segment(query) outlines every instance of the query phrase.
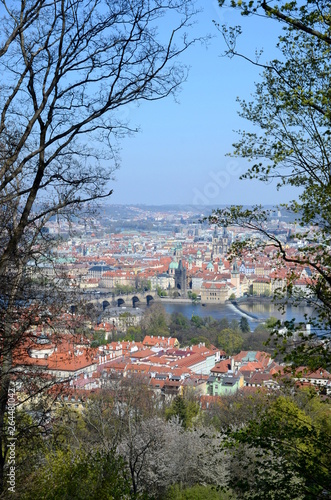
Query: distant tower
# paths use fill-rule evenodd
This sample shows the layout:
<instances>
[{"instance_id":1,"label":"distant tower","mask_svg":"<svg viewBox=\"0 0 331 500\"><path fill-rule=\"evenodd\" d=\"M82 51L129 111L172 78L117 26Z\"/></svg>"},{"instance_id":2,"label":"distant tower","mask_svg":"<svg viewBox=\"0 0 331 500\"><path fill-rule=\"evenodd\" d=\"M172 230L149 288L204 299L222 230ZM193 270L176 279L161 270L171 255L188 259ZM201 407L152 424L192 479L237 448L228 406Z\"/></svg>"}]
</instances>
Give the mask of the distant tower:
<instances>
[{"instance_id":1,"label":"distant tower","mask_svg":"<svg viewBox=\"0 0 331 500\"><path fill-rule=\"evenodd\" d=\"M223 230L223 232L222 237L220 243L221 253L224 255L226 255L228 251L229 247L229 236L226 228L224 225Z\"/></svg>"},{"instance_id":2,"label":"distant tower","mask_svg":"<svg viewBox=\"0 0 331 500\"><path fill-rule=\"evenodd\" d=\"M232 267L231 274L231 284L235 286L236 288L236 296L239 297L240 295L240 273L238 267L237 261L235 260Z\"/></svg>"},{"instance_id":3,"label":"distant tower","mask_svg":"<svg viewBox=\"0 0 331 500\"><path fill-rule=\"evenodd\" d=\"M214 270L214 266L212 262L209 262L207 265L207 271L212 272L214 272L215 268Z\"/></svg>"},{"instance_id":4,"label":"distant tower","mask_svg":"<svg viewBox=\"0 0 331 500\"><path fill-rule=\"evenodd\" d=\"M220 243L219 238L217 232L216 225L215 227L212 239L212 258L214 259L219 256L220 252Z\"/></svg>"},{"instance_id":5,"label":"distant tower","mask_svg":"<svg viewBox=\"0 0 331 500\"><path fill-rule=\"evenodd\" d=\"M196 262L196 266L200 268L202 268L202 255L200 250L197 251Z\"/></svg>"},{"instance_id":6,"label":"distant tower","mask_svg":"<svg viewBox=\"0 0 331 500\"><path fill-rule=\"evenodd\" d=\"M183 256L183 251L182 244L181 242L177 244L174 251L174 256L179 259Z\"/></svg>"},{"instance_id":7,"label":"distant tower","mask_svg":"<svg viewBox=\"0 0 331 500\"><path fill-rule=\"evenodd\" d=\"M218 266L218 270L219 272L223 272L225 269L224 263L222 259L220 257L219 259Z\"/></svg>"},{"instance_id":8,"label":"distant tower","mask_svg":"<svg viewBox=\"0 0 331 500\"><path fill-rule=\"evenodd\" d=\"M186 268L182 265L182 260L180 260L179 263L178 267L175 271L175 286L177 290L180 290L181 296L186 296L187 291L187 287Z\"/></svg>"}]
</instances>

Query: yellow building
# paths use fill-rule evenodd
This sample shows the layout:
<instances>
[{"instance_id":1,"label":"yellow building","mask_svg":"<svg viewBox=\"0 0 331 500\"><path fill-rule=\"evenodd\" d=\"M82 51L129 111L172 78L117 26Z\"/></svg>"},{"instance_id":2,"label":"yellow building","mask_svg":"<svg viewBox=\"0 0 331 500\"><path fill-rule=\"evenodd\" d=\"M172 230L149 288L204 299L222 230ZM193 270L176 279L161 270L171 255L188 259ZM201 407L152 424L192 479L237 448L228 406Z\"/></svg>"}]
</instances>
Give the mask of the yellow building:
<instances>
[{"instance_id":1,"label":"yellow building","mask_svg":"<svg viewBox=\"0 0 331 500\"><path fill-rule=\"evenodd\" d=\"M271 280L268 278L261 277L253 281L253 295L262 296L262 295L269 296L271 295L272 288L271 285Z\"/></svg>"}]
</instances>

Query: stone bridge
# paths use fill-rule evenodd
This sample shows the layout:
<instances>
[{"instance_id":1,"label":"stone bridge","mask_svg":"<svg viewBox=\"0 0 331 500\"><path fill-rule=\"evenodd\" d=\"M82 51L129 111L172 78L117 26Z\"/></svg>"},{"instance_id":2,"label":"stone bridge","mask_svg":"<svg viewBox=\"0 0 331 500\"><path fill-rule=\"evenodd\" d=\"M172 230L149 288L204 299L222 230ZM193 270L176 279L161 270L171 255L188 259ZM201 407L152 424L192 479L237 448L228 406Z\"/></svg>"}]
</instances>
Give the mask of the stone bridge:
<instances>
[{"instance_id":1,"label":"stone bridge","mask_svg":"<svg viewBox=\"0 0 331 500\"><path fill-rule=\"evenodd\" d=\"M148 305L154 300L159 300L158 294L154 291L149 291L142 293L135 292L137 293L119 294L119 295L109 292L102 292L96 291L88 294L84 294L84 298L86 301L86 303L95 304L102 306L103 311L108 307L119 307L123 306L132 307L139 307L139 304L144 305ZM75 312L76 308L76 305L70 305L71 312Z\"/></svg>"},{"instance_id":2,"label":"stone bridge","mask_svg":"<svg viewBox=\"0 0 331 500\"><path fill-rule=\"evenodd\" d=\"M140 304L145 305L149 305L151 301L159 298L156 292L149 291L142 293L132 293L117 295L109 293L110 294L102 294L98 299L98 304L102 303L103 310L107 307L111 306L120 307L124 305L128 307L136 307Z\"/></svg>"}]
</instances>

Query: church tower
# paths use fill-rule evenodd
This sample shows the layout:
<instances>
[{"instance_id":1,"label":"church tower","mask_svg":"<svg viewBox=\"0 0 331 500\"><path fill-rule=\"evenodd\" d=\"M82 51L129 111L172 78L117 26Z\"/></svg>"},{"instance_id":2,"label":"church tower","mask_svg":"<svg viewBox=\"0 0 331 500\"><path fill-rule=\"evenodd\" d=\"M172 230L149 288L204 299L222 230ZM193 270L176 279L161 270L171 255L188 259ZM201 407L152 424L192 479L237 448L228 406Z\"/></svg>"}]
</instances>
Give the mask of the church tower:
<instances>
[{"instance_id":1,"label":"church tower","mask_svg":"<svg viewBox=\"0 0 331 500\"><path fill-rule=\"evenodd\" d=\"M222 235L220 244L221 250L222 255L225 256L227 253L229 249L229 236L226 228L224 225L223 229L223 233Z\"/></svg>"},{"instance_id":2,"label":"church tower","mask_svg":"<svg viewBox=\"0 0 331 500\"><path fill-rule=\"evenodd\" d=\"M220 243L219 238L217 232L216 225L215 228L212 239L212 259L214 259L219 256L220 252Z\"/></svg>"},{"instance_id":3,"label":"church tower","mask_svg":"<svg viewBox=\"0 0 331 500\"><path fill-rule=\"evenodd\" d=\"M176 260L182 258L183 254L183 251L182 244L180 241L176 246L174 251L174 255L176 259Z\"/></svg>"},{"instance_id":4,"label":"church tower","mask_svg":"<svg viewBox=\"0 0 331 500\"><path fill-rule=\"evenodd\" d=\"M232 267L231 274L231 284L235 286L236 288L236 297L240 297L241 296L240 289L240 274L238 266L237 261L235 260Z\"/></svg>"},{"instance_id":5,"label":"church tower","mask_svg":"<svg viewBox=\"0 0 331 500\"><path fill-rule=\"evenodd\" d=\"M195 263L197 267L202 268L202 255L200 250L198 250L196 256L196 261Z\"/></svg>"}]
</instances>

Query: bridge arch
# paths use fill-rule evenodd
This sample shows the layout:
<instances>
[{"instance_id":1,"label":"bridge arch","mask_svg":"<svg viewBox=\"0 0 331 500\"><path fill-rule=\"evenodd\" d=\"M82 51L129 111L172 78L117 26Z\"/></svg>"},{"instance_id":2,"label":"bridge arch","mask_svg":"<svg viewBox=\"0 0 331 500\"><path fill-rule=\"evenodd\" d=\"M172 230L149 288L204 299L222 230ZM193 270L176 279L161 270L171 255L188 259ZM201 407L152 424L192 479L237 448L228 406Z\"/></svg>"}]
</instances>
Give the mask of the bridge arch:
<instances>
[{"instance_id":1,"label":"bridge arch","mask_svg":"<svg viewBox=\"0 0 331 500\"><path fill-rule=\"evenodd\" d=\"M146 298L147 304L149 307L150 303L150 302L154 300L154 297L151 295L147 295Z\"/></svg>"},{"instance_id":2,"label":"bridge arch","mask_svg":"<svg viewBox=\"0 0 331 500\"><path fill-rule=\"evenodd\" d=\"M117 306L120 307L121 307L121 305L125 304L125 302L122 298L118 298L117 301Z\"/></svg>"},{"instance_id":3,"label":"bridge arch","mask_svg":"<svg viewBox=\"0 0 331 500\"><path fill-rule=\"evenodd\" d=\"M141 301L139 299L137 296L133 296L132 299L132 305L134 309L136 307L136 303Z\"/></svg>"},{"instance_id":4,"label":"bridge arch","mask_svg":"<svg viewBox=\"0 0 331 500\"><path fill-rule=\"evenodd\" d=\"M105 299L102 303L102 309L104 312L106 308L110 306L110 303L106 300Z\"/></svg>"}]
</instances>

